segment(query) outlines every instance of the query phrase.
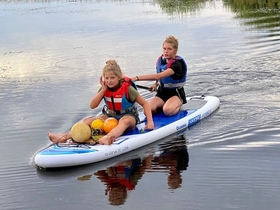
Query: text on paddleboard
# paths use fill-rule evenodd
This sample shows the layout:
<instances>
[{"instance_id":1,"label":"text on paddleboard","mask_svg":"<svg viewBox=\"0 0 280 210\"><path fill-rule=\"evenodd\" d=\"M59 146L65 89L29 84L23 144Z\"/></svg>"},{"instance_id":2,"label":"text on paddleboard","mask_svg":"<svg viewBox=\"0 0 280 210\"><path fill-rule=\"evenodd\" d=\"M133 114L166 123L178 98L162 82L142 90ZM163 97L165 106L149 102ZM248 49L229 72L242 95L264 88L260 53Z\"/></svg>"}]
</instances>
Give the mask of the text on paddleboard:
<instances>
[{"instance_id":1,"label":"text on paddleboard","mask_svg":"<svg viewBox=\"0 0 280 210\"><path fill-rule=\"evenodd\" d=\"M120 148L110 151L106 153L105 152L105 156L110 156L115 155L119 153L122 153L128 150L130 148L127 146Z\"/></svg>"},{"instance_id":2,"label":"text on paddleboard","mask_svg":"<svg viewBox=\"0 0 280 210\"><path fill-rule=\"evenodd\" d=\"M183 125L176 126L176 130L180 130L187 127L187 125L185 124L181 124Z\"/></svg>"}]
</instances>

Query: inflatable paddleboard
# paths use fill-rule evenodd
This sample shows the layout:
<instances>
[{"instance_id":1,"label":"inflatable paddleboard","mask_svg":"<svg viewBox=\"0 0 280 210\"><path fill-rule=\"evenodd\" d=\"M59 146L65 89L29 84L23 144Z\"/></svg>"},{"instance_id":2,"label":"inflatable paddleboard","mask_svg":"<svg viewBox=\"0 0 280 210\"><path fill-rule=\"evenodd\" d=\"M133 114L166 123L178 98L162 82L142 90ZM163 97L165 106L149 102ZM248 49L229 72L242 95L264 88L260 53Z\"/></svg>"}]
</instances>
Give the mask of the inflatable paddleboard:
<instances>
[{"instance_id":1,"label":"inflatable paddleboard","mask_svg":"<svg viewBox=\"0 0 280 210\"><path fill-rule=\"evenodd\" d=\"M147 169L146 167L145 172L152 172L156 171L159 164L155 163L153 159L166 158L167 153L175 153L179 150L184 150L188 154L187 143L185 136L187 136L186 130L182 130L178 132L160 140L147 145L137 149L121 155L102 161L86 165L73 167L55 168L42 169L37 166L37 174L40 179L44 180L45 183L52 183L64 181L77 180L81 180L82 177L86 177L90 178L95 172L108 169L112 167L119 166L125 166L127 162L129 167L134 160L141 160L141 162L150 156L151 166L153 162L155 167ZM169 163L174 165L174 160ZM162 168L158 169L162 172ZM179 162L182 164L183 160Z\"/></svg>"},{"instance_id":2,"label":"inflatable paddleboard","mask_svg":"<svg viewBox=\"0 0 280 210\"><path fill-rule=\"evenodd\" d=\"M143 112L139 112L140 118L142 123L138 124L134 130L128 131L116 139L112 145L102 145L98 144L94 145L73 143L74 142L53 144L37 152L34 157L34 162L36 166L43 168L54 168L75 166L93 163L101 161L118 156L152 143L165 137L171 135L194 125L204 118L212 114L220 105L220 99L214 96L195 96L187 98L187 103L183 105L180 111L175 116L167 116L160 112L153 114L153 119L155 127L154 130L148 131L144 130L145 124L145 117Z\"/></svg>"}]
</instances>

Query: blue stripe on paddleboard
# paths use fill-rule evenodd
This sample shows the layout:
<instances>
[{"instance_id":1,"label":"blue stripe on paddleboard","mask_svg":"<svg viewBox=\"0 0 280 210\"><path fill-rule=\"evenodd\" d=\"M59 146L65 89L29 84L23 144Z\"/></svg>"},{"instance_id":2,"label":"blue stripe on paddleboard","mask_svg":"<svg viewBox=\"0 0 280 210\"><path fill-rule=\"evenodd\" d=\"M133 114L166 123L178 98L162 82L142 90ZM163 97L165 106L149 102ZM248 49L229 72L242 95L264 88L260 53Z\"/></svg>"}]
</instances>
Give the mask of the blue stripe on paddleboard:
<instances>
[{"instance_id":1,"label":"blue stripe on paddleboard","mask_svg":"<svg viewBox=\"0 0 280 210\"><path fill-rule=\"evenodd\" d=\"M71 146L67 147L62 147L55 145L52 146L40 152L39 154L44 155L60 155L77 154L81 154L94 152L99 150L88 149L80 148L72 148Z\"/></svg>"},{"instance_id":2,"label":"blue stripe on paddleboard","mask_svg":"<svg viewBox=\"0 0 280 210\"><path fill-rule=\"evenodd\" d=\"M210 109L202 115L200 114L190 119L189 119L188 123L188 127L190 127L195 124L199 122L200 120L201 122L201 119L206 117L210 115L212 112L212 110Z\"/></svg>"},{"instance_id":3,"label":"blue stripe on paddleboard","mask_svg":"<svg viewBox=\"0 0 280 210\"><path fill-rule=\"evenodd\" d=\"M188 127L190 127L195 124L199 122L201 119L201 114L200 114L196 116L190 119L189 119L188 123Z\"/></svg>"}]
</instances>

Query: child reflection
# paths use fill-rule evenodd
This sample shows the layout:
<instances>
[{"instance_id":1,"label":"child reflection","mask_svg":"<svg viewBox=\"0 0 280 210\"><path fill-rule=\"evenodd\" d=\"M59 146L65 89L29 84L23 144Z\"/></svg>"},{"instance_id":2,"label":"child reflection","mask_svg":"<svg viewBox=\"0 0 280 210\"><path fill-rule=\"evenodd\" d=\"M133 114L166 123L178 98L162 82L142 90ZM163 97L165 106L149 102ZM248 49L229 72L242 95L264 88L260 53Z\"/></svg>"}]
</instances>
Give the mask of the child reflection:
<instances>
[{"instance_id":1,"label":"child reflection","mask_svg":"<svg viewBox=\"0 0 280 210\"><path fill-rule=\"evenodd\" d=\"M147 163L151 162L151 158L147 156L143 161L139 158L122 162L114 166L108 168L104 170L97 171L94 175L103 182L104 182L106 186L105 195L108 195L108 199L111 205L120 205L124 204L127 198L129 191L134 190L137 183L141 178L144 174Z\"/></svg>"},{"instance_id":2,"label":"child reflection","mask_svg":"<svg viewBox=\"0 0 280 210\"><path fill-rule=\"evenodd\" d=\"M145 172L163 172L167 173L167 183L169 189L176 189L181 187L182 183L182 179L181 172L187 169L189 161L189 157L186 144L185 139L171 139L173 140L161 146L161 152L155 155L151 155L143 159L139 158L134 159L125 161L117 164L104 170L97 171L94 175L106 185L105 194L108 198L110 204L116 206L123 205L126 201L127 198L130 191L134 190L138 182L143 176ZM91 175L86 175L77 179L81 180L86 180L90 179Z\"/></svg>"},{"instance_id":3,"label":"child reflection","mask_svg":"<svg viewBox=\"0 0 280 210\"><path fill-rule=\"evenodd\" d=\"M153 158L152 165L152 170L155 171L160 171L167 172L167 182L169 189L176 189L181 187L182 183L182 177L181 175L182 171L186 170L188 166L189 160L189 156L185 142L178 142L177 140L177 144L171 145L164 149L160 156L156 157Z\"/></svg>"}]
</instances>

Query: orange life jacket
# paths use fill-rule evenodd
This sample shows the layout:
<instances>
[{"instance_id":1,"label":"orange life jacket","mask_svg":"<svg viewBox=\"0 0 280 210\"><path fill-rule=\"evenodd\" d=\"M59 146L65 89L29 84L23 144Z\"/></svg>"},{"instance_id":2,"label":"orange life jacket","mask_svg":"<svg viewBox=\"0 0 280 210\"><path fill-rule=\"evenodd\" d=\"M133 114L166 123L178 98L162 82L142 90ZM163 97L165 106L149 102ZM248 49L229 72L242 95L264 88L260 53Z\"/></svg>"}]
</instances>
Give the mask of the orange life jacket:
<instances>
[{"instance_id":1,"label":"orange life jacket","mask_svg":"<svg viewBox=\"0 0 280 210\"><path fill-rule=\"evenodd\" d=\"M133 85L136 89L136 85L134 84L133 83L130 78L126 77L122 79L122 83L120 88L114 92L109 90L108 87L104 94L104 99L106 104L109 111L113 111L114 112L117 114L123 114L131 112L133 110L135 102L130 101L129 96L129 86Z\"/></svg>"}]
</instances>

